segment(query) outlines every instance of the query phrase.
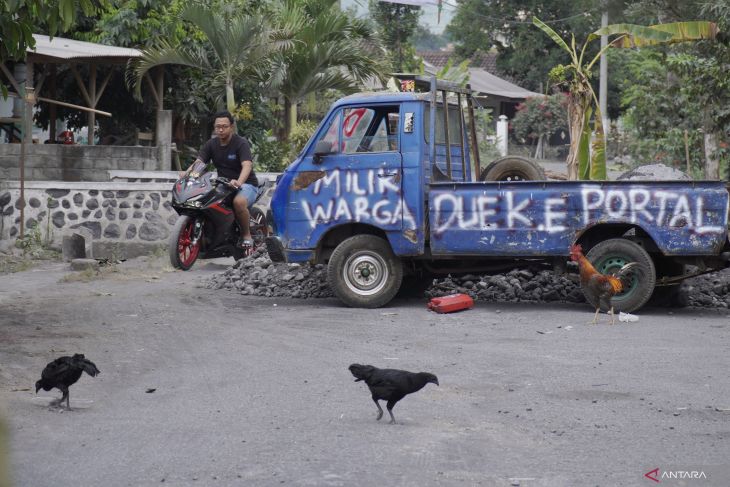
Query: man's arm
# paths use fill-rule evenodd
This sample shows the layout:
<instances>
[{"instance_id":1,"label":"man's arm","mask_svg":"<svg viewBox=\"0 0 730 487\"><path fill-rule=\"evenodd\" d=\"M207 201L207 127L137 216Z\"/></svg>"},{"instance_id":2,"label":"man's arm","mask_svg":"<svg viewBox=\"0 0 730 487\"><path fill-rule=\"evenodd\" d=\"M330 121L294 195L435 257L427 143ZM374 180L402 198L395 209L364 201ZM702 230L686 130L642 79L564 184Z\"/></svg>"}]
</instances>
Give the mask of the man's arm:
<instances>
[{"instance_id":1,"label":"man's arm","mask_svg":"<svg viewBox=\"0 0 730 487\"><path fill-rule=\"evenodd\" d=\"M203 162L207 164L208 163L204 161L210 161L211 155L211 149L210 145L211 141L207 141L200 150L198 155L196 158L185 171L181 171L178 176L181 178L187 176L191 171L194 166L197 162Z\"/></svg>"},{"instance_id":2,"label":"man's arm","mask_svg":"<svg viewBox=\"0 0 730 487\"><path fill-rule=\"evenodd\" d=\"M243 185L247 180L251 172L253 164L251 160L245 160L241 162L242 169L239 176L237 180L233 181L235 187L239 187Z\"/></svg>"},{"instance_id":3,"label":"man's arm","mask_svg":"<svg viewBox=\"0 0 730 487\"><path fill-rule=\"evenodd\" d=\"M247 141L244 139L242 143L237 152L238 159L241 161L241 171L238 178L234 183L235 187L239 187L244 184L247 180L252 170L253 165L250 147Z\"/></svg>"}]
</instances>

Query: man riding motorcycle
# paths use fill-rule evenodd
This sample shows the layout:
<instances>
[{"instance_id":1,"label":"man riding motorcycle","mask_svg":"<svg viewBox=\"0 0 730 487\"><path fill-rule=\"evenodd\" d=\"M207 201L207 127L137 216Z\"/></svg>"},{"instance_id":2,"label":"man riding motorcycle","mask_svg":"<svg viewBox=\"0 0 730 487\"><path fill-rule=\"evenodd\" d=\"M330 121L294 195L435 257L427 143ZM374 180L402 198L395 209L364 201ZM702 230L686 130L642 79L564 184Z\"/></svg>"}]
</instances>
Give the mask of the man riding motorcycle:
<instances>
[{"instance_id":1,"label":"man riding motorcycle","mask_svg":"<svg viewBox=\"0 0 730 487\"><path fill-rule=\"evenodd\" d=\"M219 176L230 179L230 185L238 189L233 201L233 208L240 230L240 238L237 245L243 250L245 257L254 252L254 243L249 224L249 209L255 202L258 190L258 180L253 168L250 146L247 140L234 132L234 119L229 111L219 111L214 116L214 127L216 135L204 144L195 162L199 161L207 164L212 161ZM195 164L194 162L187 171L181 173L181 177L186 176Z\"/></svg>"}]
</instances>

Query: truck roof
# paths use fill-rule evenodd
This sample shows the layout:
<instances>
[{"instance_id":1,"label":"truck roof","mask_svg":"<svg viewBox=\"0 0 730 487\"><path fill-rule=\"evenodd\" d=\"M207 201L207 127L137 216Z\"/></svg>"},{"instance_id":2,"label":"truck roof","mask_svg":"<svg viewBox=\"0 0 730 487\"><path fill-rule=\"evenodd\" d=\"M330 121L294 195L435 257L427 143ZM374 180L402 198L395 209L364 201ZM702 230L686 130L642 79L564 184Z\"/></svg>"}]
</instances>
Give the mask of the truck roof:
<instances>
[{"instance_id":1,"label":"truck roof","mask_svg":"<svg viewBox=\"0 0 730 487\"><path fill-rule=\"evenodd\" d=\"M333 107L365 101L369 103L398 103L406 101L430 101L430 93L410 92L393 92L381 91L379 92L362 92L343 97L333 104Z\"/></svg>"}]
</instances>

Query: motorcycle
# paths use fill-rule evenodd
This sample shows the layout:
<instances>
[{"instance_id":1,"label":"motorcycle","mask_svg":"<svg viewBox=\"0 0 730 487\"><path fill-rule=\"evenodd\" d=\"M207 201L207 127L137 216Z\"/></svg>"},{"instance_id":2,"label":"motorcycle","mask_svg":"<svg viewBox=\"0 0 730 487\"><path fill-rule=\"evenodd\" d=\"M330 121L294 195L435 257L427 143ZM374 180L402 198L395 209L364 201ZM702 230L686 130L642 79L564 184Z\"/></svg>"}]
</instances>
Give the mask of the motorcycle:
<instances>
[{"instance_id":1,"label":"motorcycle","mask_svg":"<svg viewBox=\"0 0 730 487\"><path fill-rule=\"evenodd\" d=\"M171 234L168 246L170 260L173 267L185 270L191 269L196 260L232 256L237 260L245 257L244 251L237 244L240 234L239 227L234 214L232 203L237 190L230 185L230 180L206 171L206 165L197 161L189 173L175 182L172 192L172 206L179 215ZM257 207L249 206L250 218L249 223L255 249L260 247L268 235L268 226L264 212ZM256 202L264 192L264 185L259 185Z\"/></svg>"}]
</instances>

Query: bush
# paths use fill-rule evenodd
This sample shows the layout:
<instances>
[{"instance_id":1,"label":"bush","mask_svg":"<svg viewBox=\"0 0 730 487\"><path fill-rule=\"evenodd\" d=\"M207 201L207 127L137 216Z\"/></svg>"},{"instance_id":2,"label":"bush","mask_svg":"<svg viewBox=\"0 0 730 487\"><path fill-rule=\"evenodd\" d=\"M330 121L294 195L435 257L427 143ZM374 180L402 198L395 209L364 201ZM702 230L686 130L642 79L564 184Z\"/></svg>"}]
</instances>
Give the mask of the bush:
<instances>
[{"instance_id":1,"label":"bush","mask_svg":"<svg viewBox=\"0 0 730 487\"><path fill-rule=\"evenodd\" d=\"M482 108L475 111L475 121L479 151L480 159L483 165L492 160L501 157L497 146L496 133L491 112L489 109Z\"/></svg>"},{"instance_id":2,"label":"bush","mask_svg":"<svg viewBox=\"0 0 730 487\"><path fill-rule=\"evenodd\" d=\"M521 141L530 143L537 142L540 136L549 137L561 130L568 131L567 108L566 110L567 98L563 93L544 97L530 97L517 106L517 112L511 123L516 137Z\"/></svg>"},{"instance_id":3,"label":"bush","mask_svg":"<svg viewBox=\"0 0 730 487\"><path fill-rule=\"evenodd\" d=\"M317 123L308 120L304 120L298 122L292 129L290 135L289 142L288 163L292 162L298 155L314 133L318 125Z\"/></svg>"},{"instance_id":4,"label":"bush","mask_svg":"<svg viewBox=\"0 0 730 487\"><path fill-rule=\"evenodd\" d=\"M253 152L255 155L255 170L261 172L280 172L287 166L286 158L288 147L271 135L271 131L266 131L267 136L260 139L253 147Z\"/></svg>"}]
</instances>

